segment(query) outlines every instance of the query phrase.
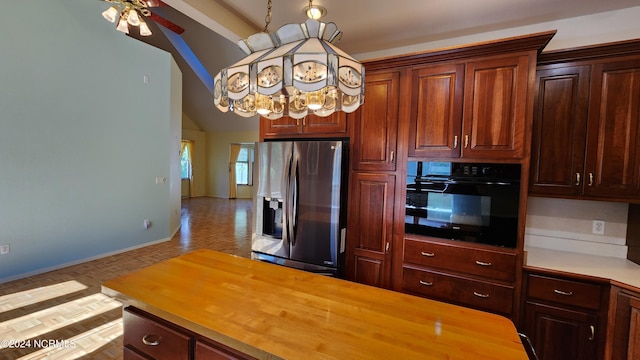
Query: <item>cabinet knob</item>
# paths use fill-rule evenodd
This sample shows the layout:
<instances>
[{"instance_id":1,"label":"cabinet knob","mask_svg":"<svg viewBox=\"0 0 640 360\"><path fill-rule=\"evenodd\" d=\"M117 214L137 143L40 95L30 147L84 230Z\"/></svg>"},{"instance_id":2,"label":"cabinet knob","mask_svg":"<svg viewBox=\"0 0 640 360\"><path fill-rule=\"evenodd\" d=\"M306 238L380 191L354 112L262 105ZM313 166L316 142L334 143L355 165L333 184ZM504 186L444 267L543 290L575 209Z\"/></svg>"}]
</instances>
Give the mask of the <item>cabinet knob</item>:
<instances>
[{"instance_id":1,"label":"cabinet knob","mask_svg":"<svg viewBox=\"0 0 640 360\"><path fill-rule=\"evenodd\" d=\"M589 341L593 341L595 338L595 327L594 325L590 325L590 335L588 339Z\"/></svg>"},{"instance_id":2,"label":"cabinet knob","mask_svg":"<svg viewBox=\"0 0 640 360\"><path fill-rule=\"evenodd\" d=\"M458 136L456 135L455 134L454 139L453 148L456 149L457 149L458 145Z\"/></svg>"},{"instance_id":3,"label":"cabinet knob","mask_svg":"<svg viewBox=\"0 0 640 360\"><path fill-rule=\"evenodd\" d=\"M589 180L588 185L589 187L593 186L593 179L594 177L592 172L590 172L589 175Z\"/></svg>"},{"instance_id":4,"label":"cabinet knob","mask_svg":"<svg viewBox=\"0 0 640 360\"><path fill-rule=\"evenodd\" d=\"M469 134L465 135L464 146L465 149L468 148L469 142L469 135L467 135Z\"/></svg>"},{"instance_id":5,"label":"cabinet knob","mask_svg":"<svg viewBox=\"0 0 640 360\"><path fill-rule=\"evenodd\" d=\"M581 181L580 173L576 172L576 181L575 185L578 186L580 185L580 179Z\"/></svg>"},{"instance_id":6,"label":"cabinet knob","mask_svg":"<svg viewBox=\"0 0 640 360\"><path fill-rule=\"evenodd\" d=\"M395 157L395 153L396 152L392 151L390 153L390 162L393 163L394 163Z\"/></svg>"},{"instance_id":7,"label":"cabinet knob","mask_svg":"<svg viewBox=\"0 0 640 360\"><path fill-rule=\"evenodd\" d=\"M147 334L143 336L142 340L143 344L150 346L156 346L160 345L162 338L160 335L152 334Z\"/></svg>"}]
</instances>

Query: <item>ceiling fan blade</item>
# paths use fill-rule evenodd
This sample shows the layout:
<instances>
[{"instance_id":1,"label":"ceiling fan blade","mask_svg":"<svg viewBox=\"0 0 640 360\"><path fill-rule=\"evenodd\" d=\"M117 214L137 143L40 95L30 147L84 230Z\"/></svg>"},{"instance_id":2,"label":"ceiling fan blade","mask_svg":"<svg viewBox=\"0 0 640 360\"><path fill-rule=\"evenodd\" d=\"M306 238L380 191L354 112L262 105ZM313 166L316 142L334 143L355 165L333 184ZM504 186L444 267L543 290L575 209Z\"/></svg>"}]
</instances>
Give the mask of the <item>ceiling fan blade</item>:
<instances>
[{"instance_id":1,"label":"ceiling fan blade","mask_svg":"<svg viewBox=\"0 0 640 360\"><path fill-rule=\"evenodd\" d=\"M182 34L185 30L183 28L167 19L164 18L152 12L150 16L148 16L148 18L174 32L178 34Z\"/></svg>"}]
</instances>

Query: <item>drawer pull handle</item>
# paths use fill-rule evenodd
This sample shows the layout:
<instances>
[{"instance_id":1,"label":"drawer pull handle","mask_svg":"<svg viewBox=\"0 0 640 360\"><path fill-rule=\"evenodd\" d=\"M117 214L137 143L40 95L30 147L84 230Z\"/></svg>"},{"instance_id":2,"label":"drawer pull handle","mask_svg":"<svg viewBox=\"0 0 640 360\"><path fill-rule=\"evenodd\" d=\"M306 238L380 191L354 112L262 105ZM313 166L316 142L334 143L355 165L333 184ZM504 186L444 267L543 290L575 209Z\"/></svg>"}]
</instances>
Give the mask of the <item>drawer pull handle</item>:
<instances>
[{"instance_id":1,"label":"drawer pull handle","mask_svg":"<svg viewBox=\"0 0 640 360\"><path fill-rule=\"evenodd\" d=\"M594 176L592 172L590 172L589 175L589 180L588 185L589 187L593 186Z\"/></svg>"},{"instance_id":2,"label":"drawer pull handle","mask_svg":"<svg viewBox=\"0 0 640 360\"><path fill-rule=\"evenodd\" d=\"M457 149L458 145L458 137L456 134L454 137L454 141L453 148L456 149Z\"/></svg>"},{"instance_id":3,"label":"drawer pull handle","mask_svg":"<svg viewBox=\"0 0 640 360\"><path fill-rule=\"evenodd\" d=\"M486 267L493 265L491 264L493 263L489 262L476 261L476 264L482 266L488 266Z\"/></svg>"},{"instance_id":4,"label":"drawer pull handle","mask_svg":"<svg viewBox=\"0 0 640 360\"><path fill-rule=\"evenodd\" d=\"M142 340L143 344L150 346L156 346L160 345L162 337L159 335L152 334L148 334L143 336Z\"/></svg>"},{"instance_id":5,"label":"drawer pull handle","mask_svg":"<svg viewBox=\"0 0 640 360\"><path fill-rule=\"evenodd\" d=\"M483 298L489 298L490 296L489 294L485 294L479 293L474 291L473 294L478 297Z\"/></svg>"},{"instance_id":6,"label":"drawer pull handle","mask_svg":"<svg viewBox=\"0 0 640 360\"><path fill-rule=\"evenodd\" d=\"M561 290L555 289L554 288L554 292L557 294L565 296L571 296L574 294L571 292L566 292Z\"/></svg>"},{"instance_id":7,"label":"drawer pull handle","mask_svg":"<svg viewBox=\"0 0 640 360\"><path fill-rule=\"evenodd\" d=\"M432 286L433 284L433 282L429 282L421 280L420 279L419 283L424 286Z\"/></svg>"},{"instance_id":8,"label":"drawer pull handle","mask_svg":"<svg viewBox=\"0 0 640 360\"><path fill-rule=\"evenodd\" d=\"M590 335L588 339L589 341L593 341L595 338L595 327L594 325L590 325Z\"/></svg>"},{"instance_id":9,"label":"drawer pull handle","mask_svg":"<svg viewBox=\"0 0 640 360\"><path fill-rule=\"evenodd\" d=\"M428 257L434 257L435 255L435 253L427 252L421 252L421 255Z\"/></svg>"}]
</instances>

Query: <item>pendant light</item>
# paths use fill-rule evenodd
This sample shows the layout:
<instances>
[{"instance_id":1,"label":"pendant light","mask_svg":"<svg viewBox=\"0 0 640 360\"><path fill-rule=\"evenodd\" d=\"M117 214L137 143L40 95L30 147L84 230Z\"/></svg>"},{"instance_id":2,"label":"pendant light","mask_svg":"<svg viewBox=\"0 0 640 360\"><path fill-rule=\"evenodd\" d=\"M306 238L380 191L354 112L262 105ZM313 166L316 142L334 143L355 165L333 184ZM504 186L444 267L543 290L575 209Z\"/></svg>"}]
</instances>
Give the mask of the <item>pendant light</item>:
<instances>
[{"instance_id":1,"label":"pendant light","mask_svg":"<svg viewBox=\"0 0 640 360\"><path fill-rule=\"evenodd\" d=\"M336 111L353 112L364 102L364 68L358 61L335 46L343 34L334 23L325 23L311 18L300 24L286 24L273 33L267 33L271 15L272 0L268 0L267 7L266 25L263 31L238 42L239 47L247 54L245 58L219 72L214 79L214 104L222 112L231 111L243 117L250 117L257 114L270 119L276 119L284 116L299 119L310 113L320 116L328 116ZM312 0L305 11L313 7Z\"/></svg>"}]
</instances>

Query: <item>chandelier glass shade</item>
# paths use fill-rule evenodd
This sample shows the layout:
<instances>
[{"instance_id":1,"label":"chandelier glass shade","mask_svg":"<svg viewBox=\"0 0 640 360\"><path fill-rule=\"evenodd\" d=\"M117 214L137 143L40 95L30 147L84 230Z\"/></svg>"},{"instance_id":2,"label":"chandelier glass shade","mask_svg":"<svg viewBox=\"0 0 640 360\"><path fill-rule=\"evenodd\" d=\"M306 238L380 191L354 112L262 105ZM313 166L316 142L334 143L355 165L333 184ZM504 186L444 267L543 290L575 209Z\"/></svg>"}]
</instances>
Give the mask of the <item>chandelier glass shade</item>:
<instances>
[{"instance_id":1,"label":"chandelier glass shade","mask_svg":"<svg viewBox=\"0 0 640 360\"><path fill-rule=\"evenodd\" d=\"M129 25L139 27L140 36L148 36L152 34L151 30L143 19L144 16L150 16L151 12L149 11L145 2L141 0L104 0L115 4L102 13L103 17L108 21L114 23L118 20L116 29L127 34L129 33Z\"/></svg>"},{"instance_id":2,"label":"chandelier glass shade","mask_svg":"<svg viewBox=\"0 0 640 360\"><path fill-rule=\"evenodd\" d=\"M328 116L336 111L353 112L364 102L364 67L356 60L335 46L343 34L335 24L310 19L300 24L286 24L273 33L260 32L238 42L239 47L247 54L245 58L219 72L214 79L214 105L223 112L231 111L243 117L250 117L258 114L266 118L275 119L285 116L297 119L303 118L310 113L323 117Z\"/></svg>"}]
</instances>

